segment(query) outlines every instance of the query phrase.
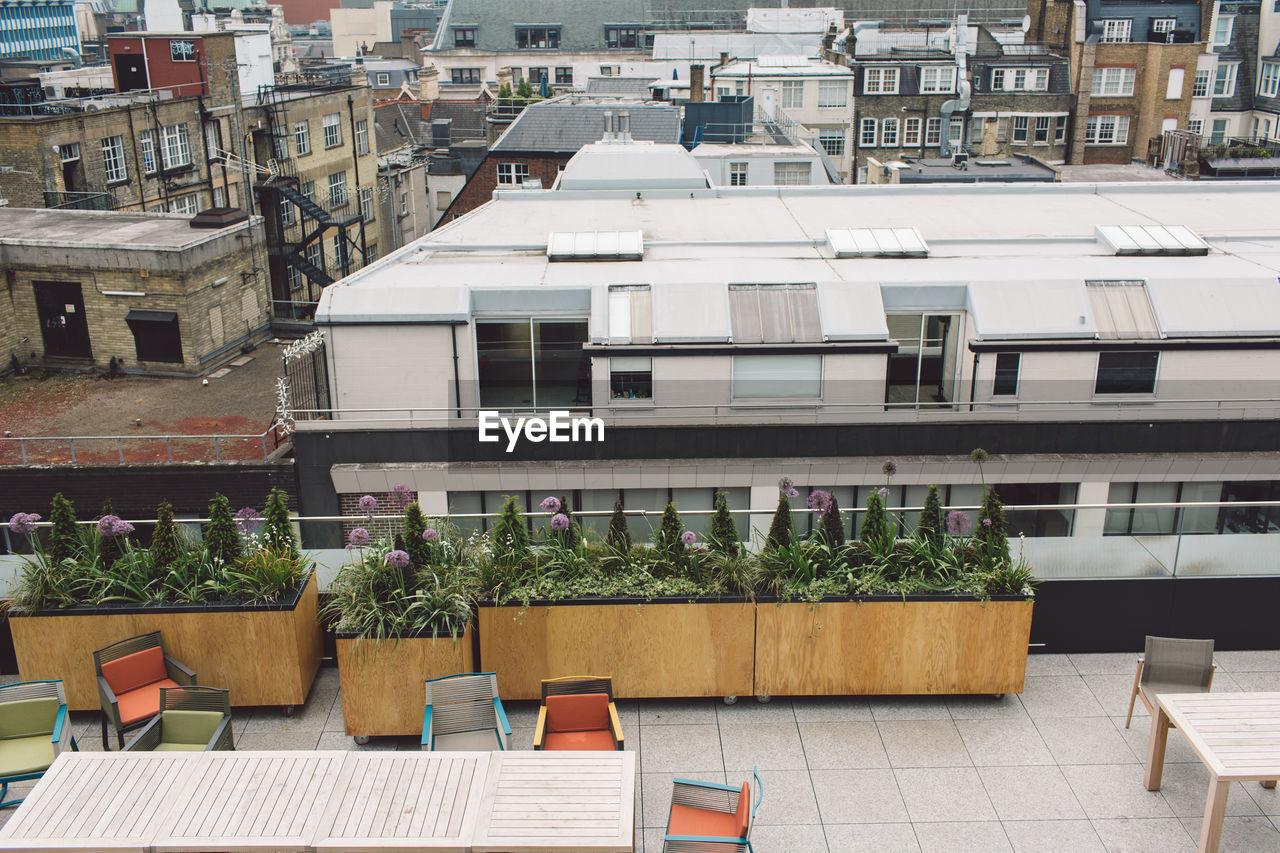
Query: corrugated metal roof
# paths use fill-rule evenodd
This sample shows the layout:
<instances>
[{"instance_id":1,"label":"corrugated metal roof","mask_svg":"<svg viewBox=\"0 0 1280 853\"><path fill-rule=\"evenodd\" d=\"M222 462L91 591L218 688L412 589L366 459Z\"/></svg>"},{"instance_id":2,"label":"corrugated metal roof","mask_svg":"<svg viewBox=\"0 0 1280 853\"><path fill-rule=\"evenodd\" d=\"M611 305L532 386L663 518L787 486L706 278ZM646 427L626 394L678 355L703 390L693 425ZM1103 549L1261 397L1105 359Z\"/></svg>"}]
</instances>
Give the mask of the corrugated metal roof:
<instances>
[{"instance_id":1,"label":"corrugated metal roof","mask_svg":"<svg viewBox=\"0 0 1280 853\"><path fill-rule=\"evenodd\" d=\"M1097 327L1097 337L1105 339L1157 339L1162 337L1143 281L1087 281L1086 288Z\"/></svg>"},{"instance_id":2,"label":"corrugated metal roof","mask_svg":"<svg viewBox=\"0 0 1280 853\"><path fill-rule=\"evenodd\" d=\"M634 140L674 143L679 141L680 119L679 106L662 103L636 103L630 104L596 103L586 104L554 100L532 104L523 110L493 147L494 151L545 152L576 152L585 145L600 141L604 135L604 113L624 110L630 112L630 133Z\"/></svg>"}]
</instances>

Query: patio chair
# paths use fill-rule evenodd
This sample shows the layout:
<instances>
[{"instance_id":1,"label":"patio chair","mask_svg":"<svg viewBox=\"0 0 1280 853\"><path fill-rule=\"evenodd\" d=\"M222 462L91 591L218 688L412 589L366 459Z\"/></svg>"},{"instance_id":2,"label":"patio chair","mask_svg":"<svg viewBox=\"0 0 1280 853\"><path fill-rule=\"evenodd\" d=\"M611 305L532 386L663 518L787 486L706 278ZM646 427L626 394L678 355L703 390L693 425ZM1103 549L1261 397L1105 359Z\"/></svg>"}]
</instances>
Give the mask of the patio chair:
<instances>
[{"instance_id":1,"label":"patio chair","mask_svg":"<svg viewBox=\"0 0 1280 853\"><path fill-rule=\"evenodd\" d=\"M470 673L425 680L426 700L421 741L421 748L431 750L504 750L508 748L511 729L498 693L496 675L492 673Z\"/></svg>"},{"instance_id":2,"label":"patio chair","mask_svg":"<svg viewBox=\"0 0 1280 853\"><path fill-rule=\"evenodd\" d=\"M123 749L126 751L234 751L229 692L223 689L199 686L160 689L161 711L146 724Z\"/></svg>"},{"instance_id":3,"label":"patio chair","mask_svg":"<svg viewBox=\"0 0 1280 853\"><path fill-rule=\"evenodd\" d=\"M160 711L160 688L196 685L196 676L193 671L165 653L159 630L150 633L126 639L93 653L103 715L102 724L103 750L109 750L108 725L115 729L120 748L124 747L124 733L141 727Z\"/></svg>"},{"instance_id":4,"label":"patio chair","mask_svg":"<svg viewBox=\"0 0 1280 853\"><path fill-rule=\"evenodd\" d=\"M675 778L669 817L664 839L663 853L718 853L751 851L750 834L763 793L758 770L753 770L757 794L755 803L750 805L750 786L746 781L739 787Z\"/></svg>"},{"instance_id":5,"label":"patio chair","mask_svg":"<svg viewBox=\"0 0 1280 853\"><path fill-rule=\"evenodd\" d=\"M570 676L540 681L542 697L533 742L534 750L623 750L624 739L612 691L611 677Z\"/></svg>"},{"instance_id":6,"label":"patio chair","mask_svg":"<svg viewBox=\"0 0 1280 853\"><path fill-rule=\"evenodd\" d=\"M1182 639L1146 636L1145 651L1138 659L1126 720L1126 728L1129 728L1136 700L1141 699L1148 712L1152 712L1154 697L1160 693L1180 693L1209 692L1216 668L1212 661L1214 640Z\"/></svg>"},{"instance_id":7,"label":"patio chair","mask_svg":"<svg viewBox=\"0 0 1280 853\"><path fill-rule=\"evenodd\" d=\"M62 682L54 680L17 683L0 687L0 809L19 804L23 799L5 800L10 782L39 779L66 747L78 751L67 717L67 708Z\"/></svg>"}]
</instances>

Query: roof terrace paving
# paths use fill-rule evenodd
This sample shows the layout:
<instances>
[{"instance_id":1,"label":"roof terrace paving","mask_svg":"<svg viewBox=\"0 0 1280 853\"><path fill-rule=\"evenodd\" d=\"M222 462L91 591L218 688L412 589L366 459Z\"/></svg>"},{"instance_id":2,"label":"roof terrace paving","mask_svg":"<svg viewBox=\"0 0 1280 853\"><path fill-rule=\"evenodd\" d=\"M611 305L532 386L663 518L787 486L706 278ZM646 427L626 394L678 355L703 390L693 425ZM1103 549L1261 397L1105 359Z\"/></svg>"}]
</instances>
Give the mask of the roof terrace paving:
<instances>
[{"instance_id":1,"label":"roof terrace paving","mask_svg":"<svg viewBox=\"0 0 1280 853\"><path fill-rule=\"evenodd\" d=\"M746 697L730 707L715 699L619 701L628 748L639 752L636 807L637 851L660 851L673 776L738 785L758 765L765 795L751 839L758 853L991 851L1084 853L1088 851L1195 851L1209 775L1180 733L1171 731L1161 792L1146 791L1142 775L1150 719L1139 702L1131 729L1123 728L1135 654L1032 655L1023 694L1001 697L877 697L777 698L765 705ZM243 749L418 749L418 737L377 738L360 748L344 732L337 669L322 668L305 707L290 719L273 709L239 709L234 713L236 745ZM1237 783L1229 799L1221 853L1280 851L1280 790ZM1218 652L1214 691L1280 691L1280 651ZM530 749L538 707L534 702L507 702L513 748ZM97 713L74 713L71 718L81 750L101 749ZM12 786L19 796L33 784ZM0 811L0 825L14 812Z\"/></svg>"}]
</instances>

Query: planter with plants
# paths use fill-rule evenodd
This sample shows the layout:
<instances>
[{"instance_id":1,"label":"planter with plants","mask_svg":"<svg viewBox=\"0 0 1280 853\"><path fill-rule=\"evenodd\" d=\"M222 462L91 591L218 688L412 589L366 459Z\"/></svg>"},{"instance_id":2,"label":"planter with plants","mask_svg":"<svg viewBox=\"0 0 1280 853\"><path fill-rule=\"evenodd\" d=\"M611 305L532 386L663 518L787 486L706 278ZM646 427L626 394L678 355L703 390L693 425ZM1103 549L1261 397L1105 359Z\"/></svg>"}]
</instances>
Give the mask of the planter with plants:
<instances>
[{"instance_id":1,"label":"planter with plants","mask_svg":"<svg viewBox=\"0 0 1280 853\"><path fill-rule=\"evenodd\" d=\"M468 553L477 543L462 538L452 524L427 520L406 487L397 486L390 494L394 507L405 510L399 533L373 542L367 527L356 527L349 532L347 549L351 556L328 589L329 598L320 615L334 624L345 732L364 744L370 736L420 734L425 704L424 679L475 671L471 625L474 588ZM371 517L377 506L376 498L366 495L359 506Z\"/></svg>"},{"instance_id":2,"label":"planter with plants","mask_svg":"<svg viewBox=\"0 0 1280 853\"><path fill-rule=\"evenodd\" d=\"M263 515L248 507L233 515L225 496L215 495L199 541L178 528L168 503L160 505L150 547L142 547L133 536L134 528L106 507L95 525L77 525L73 505L60 494L54 498L48 534L41 537L36 514L18 513L9 522L11 532L28 535L33 552L24 562L8 614L20 673L23 680L62 679L71 710L96 710L100 705L91 653L122 639L160 629L167 652L196 671L200 684L228 689L234 706L296 706L305 702L323 651L317 617L317 586L314 572L298 549L283 491L272 490Z\"/></svg>"},{"instance_id":3,"label":"planter with plants","mask_svg":"<svg viewBox=\"0 0 1280 853\"><path fill-rule=\"evenodd\" d=\"M931 487L920 520L905 540L897 537L898 522L887 515L883 501L888 488L870 494L858 541L846 542L838 510L828 492L814 491L808 498L809 509L823 517L815 536L801 543L791 531L788 499L796 491L784 478L778 510L758 562L757 590L764 599L757 606L754 691L760 695L936 694L1001 694L1022 691L1033 605L1032 574L1023 559L1009 556L1003 508L994 489L987 489L976 525L968 514L957 509L943 516L936 487ZM979 448L971 456L980 465L987 455ZM885 462L886 477L896 474L896 464Z\"/></svg>"},{"instance_id":4,"label":"planter with plants","mask_svg":"<svg viewBox=\"0 0 1280 853\"><path fill-rule=\"evenodd\" d=\"M511 497L478 556L477 577L483 597L478 615L481 666L496 673L504 699L539 699L541 679L569 675L610 675L618 697L734 696L750 694L752 682L754 615L750 594L751 562L742 550L722 493L705 544L684 527L674 506L668 503L650 548L633 543L621 505L617 503L603 544L586 543L564 499L551 496L542 501L541 509L552 517L540 541L532 542L525 518Z\"/></svg>"}]
</instances>

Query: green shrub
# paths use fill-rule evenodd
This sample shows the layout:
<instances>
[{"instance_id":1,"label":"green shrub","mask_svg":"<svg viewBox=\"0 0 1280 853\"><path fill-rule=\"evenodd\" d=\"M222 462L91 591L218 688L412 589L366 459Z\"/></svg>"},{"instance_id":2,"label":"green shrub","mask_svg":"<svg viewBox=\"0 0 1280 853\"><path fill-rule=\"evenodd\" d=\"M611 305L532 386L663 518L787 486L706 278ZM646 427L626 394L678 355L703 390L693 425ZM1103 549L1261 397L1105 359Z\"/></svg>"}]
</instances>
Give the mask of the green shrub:
<instances>
[{"instance_id":1,"label":"green shrub","mask_svg":"<svg viewBox=\"0 0 1280 853\"><path fill-rule=\"evenodd\" d=\"M1009 560L1005 511L1002 503L993 485L986 490L978 522L975 527L973 536L974 544L983 556L988 567L1006 564Z\"/></svg>"},{"instance_id":2,"label":"green shrub","mask_svg":"<svg viewBox=\"0 0 1280 853\"><path fill-rule=\"evenodd\" d=\"M661 521L654 537L654 547L658 554L674 562L680 561L684 554L685 546L681 539L684 530L684 526L672 502L668 502L664 509Z\"/></svg>"},{"instance_id":3,"label":"green shrub","mask_svg":"<svg viewBox=\"0 0 1280 853\"><path fill-rule=\"evenodd\" d=\"M229 500L223 494L215 494L209 505L209 519L203 529L203 537L205 548L212 560L226 564L234 563L242 554L242 541L235 523Z\"/></svg>"},{"instance_id":4,"label":"green shrub","mask_svg":"<svg viewBox=\"0 0 1280 853\"><path fill-rule=\"evenodd\" d=\"M418 503L414 501L405 508L400 546L409 554L411 567L416 570L427 569L431 564L431 545L422 537L427 528L426 520Z\"/></svg>"},{"instance_id":5,"label":"green shrub","mask_svg":"<svg viewBox=\"0 0 1280 853\"><path fill-rule=\"evenodd\" d=\"M98 547L99 551L99 558L104 568L109 568L123 555L118 537L110 536L99 537ZM111 500L108 498L104 503L99 518L115 514Z\"/></svg>"},{"instance_id":6,"label":"green shrub","mask_svg":"<svg viewBox=\"0 0 1280 853\"><path fill-rule=\"evenodd\" d=\"M614 549L625 552L630 550L632 546L632 539L622 503L621 494L616 499L605 540L606 545Z\"/></svg>"},{"instance_id":7,"label":"green shrub","mask_svg":"<svg viewBox=\"0 0 1280 853\"><path fill-rule=\"evenodd\" d=\"M715 492L714 507L714 513L710 522L707 538L707 545L712 552L726 555L735 556L741 552L741 541L732 515L729 510L726 493L720 489Z\"/></svg>"},{"instance_id":8,"label":"green shrub","mask_svg":"<svg viewBox=\"0 0 1280 853\"><path fill-rule=\"evenodd\" d=\"M770 525L765 544L765 550L773 550L789 547L795 539L789 500L786 494L782 493L779 497L779 501Z\"/></svg>"},{"instance_id":9,"label":"green shrub","mask_svg":"<svg viewBox=\"0 0 1280 853\"><path fill-rule=\"evenodd\" d=\"M500 516L492 533L491 539L495 556L504 562L519 563L526 559L530 553L529 533L524 517L514 496L507 496Z\"/></svg>"},{"instance_id":10,"label":"green shrub","mask_svg":"<svg viewBox=\"0 0 1280 853\"><path fill-rule=\"evenodd\" d=\"M872 490L868 496L866 512L864 516L859 538L862 542L874 551L883 551L891 545L894 539L890 529L890 523L884 505L883 498L878 490Z\"/></svg>"},{"instance_id":11,"label":"green shrub","mask_svg":"<svg viewBox=\"0 0 1280 853\"><path fill-rule=\"evenodd\" d=\"M916 538L936 548L940 546L943 540L944 522L938 487L932 484L928 491L920 518L915 532Z\"/></svg>"},{"instance_id":12,"label":"green shrub","mask_svg":"<svg viewBox=\"0 0 1280 853\"><path fill-rule=\"evenodd\" d=\"M562 496L558 498L560 505L560 512L569 520L569 526L563 531L551 531L553 537L561 547L571 550L577 549L581 542L581 531L572 514L572 509L568 498Z\"/></svg>"},{"instance_id":13,"label":"green shrub","mask_svg":"<svg viewBox=\"0 0 1280 853\"><path fill-rule=\"evenodd\" d=\"M819 535L826 544L833 549L841 547L845 544L845 533L837 498L833 493L831 499L831 505L828 511L822 515Z\"/></svg>"},{"instance_id":14,"label":"green shrub","mask_svg":"<svg viewBox=\"0 0 1280 853\"><path fill-rule=\"evenodd\" d=\"M166 501L157 506L157 521L150 548L151 560L154 571L158 574L167 573L170 569L183 555L177 527L174 521L172 506Z\"/></svg>"},{"instance_id":15,"label":"green shrub","mask_svg":"<svg viewBox=\"0 0 1280 853\"><path fill-rule=\"evenodd\" d=\"M298 544L294 533L286 494L277 487L271 490L267 498L264 510L263 547L279 552L288 554L296 559L299 555Z\"/></svg>"},{"instance_id":16,"label":"green shrub","mask_svg":"<svg viewBox=\"0 0 1280 853\"><path fill-rule=\"evenodd\" d=\"M51 528L48 552L48 560L55 565L65 560L76 558L79 547L79 539L73 503L59 492L53 497L50 517Z\"/></svg>"}]
</instances>

